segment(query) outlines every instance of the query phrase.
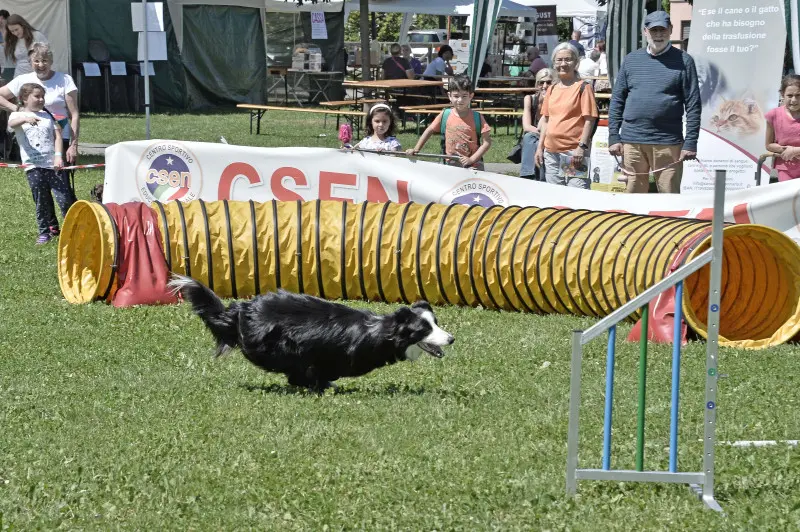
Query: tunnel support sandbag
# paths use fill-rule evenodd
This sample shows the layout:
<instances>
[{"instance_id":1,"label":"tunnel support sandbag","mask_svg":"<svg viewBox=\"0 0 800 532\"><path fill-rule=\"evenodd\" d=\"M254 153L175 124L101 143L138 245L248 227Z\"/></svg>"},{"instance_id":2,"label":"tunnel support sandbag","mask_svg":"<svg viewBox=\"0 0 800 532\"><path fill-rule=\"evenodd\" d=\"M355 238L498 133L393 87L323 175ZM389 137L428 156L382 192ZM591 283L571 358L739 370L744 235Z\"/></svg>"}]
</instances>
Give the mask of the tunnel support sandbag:
<instances>
[{"instance_id":1,"label":"tunnel support sandbag","mask_svg":"<svg viewBox=\"0 0 800 532\"><path fill-rule=\"evenodd\" d=\"M435 304L455 304L540 313L559 313L603 317L664 277L689 243L688 261L710 245L710 222L689 219L644 216L621 213L530 207L485 207L463 205L371 203L352 204L332 201L292 202L199 202L158 204L150 206L163 247L160 260L173 272L194 277L223 297L248 297L281 288L331 299L360 299L393 302L427 300ZM784 234L764 226L742 225L725 228L721 344L757 348L786 342L800 329L800 248ZM81 231L70 232L60 243L59 273L62 290L69 302L91 302L109 279L113 226L99 209L82 203L67 216ZM709 271L705 268L688 279L684 307L687 323L704 336Z\"/></svg>"}]
</instances>

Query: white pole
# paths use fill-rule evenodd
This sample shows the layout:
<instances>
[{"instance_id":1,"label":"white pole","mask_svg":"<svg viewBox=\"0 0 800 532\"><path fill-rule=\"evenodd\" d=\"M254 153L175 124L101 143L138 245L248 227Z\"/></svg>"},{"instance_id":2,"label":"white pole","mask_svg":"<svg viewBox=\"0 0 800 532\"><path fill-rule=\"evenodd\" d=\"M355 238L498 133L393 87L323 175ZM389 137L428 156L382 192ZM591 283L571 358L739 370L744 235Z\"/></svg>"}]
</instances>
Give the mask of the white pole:
<instances>
[{"instance_id":1,"label":"white pole","mask_svg":"<svg viewBox=\"0 0 800 532\"><path fill-rule=\"evenodd\" d=\"M143 19L144 29L144 42L143 46L144 62L144 80L145 102L146 128L146 139L150 140L150 98L149 75L149 64L148 41L147 7L147 0L142 0Z\"/></svg>"}]
</instances>

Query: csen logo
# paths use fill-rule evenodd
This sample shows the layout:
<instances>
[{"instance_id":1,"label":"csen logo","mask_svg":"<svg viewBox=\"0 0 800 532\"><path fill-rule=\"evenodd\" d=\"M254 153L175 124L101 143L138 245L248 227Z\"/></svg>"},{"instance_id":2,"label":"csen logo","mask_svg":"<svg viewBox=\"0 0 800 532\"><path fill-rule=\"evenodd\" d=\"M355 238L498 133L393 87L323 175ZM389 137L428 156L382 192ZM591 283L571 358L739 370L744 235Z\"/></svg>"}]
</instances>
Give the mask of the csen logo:
<instances>
[{"instance_id":1,"label":"csen logo","mask_svg":"<svg viewBox=\"0 0 800 532\"><path fill-rule=\"evenodd\" d=\"M459 183L447 192L440 198L439 203L449 204L480 205L484 207L490 207L496 205L506 207L509 203L508 197L504 191L497 185L490 181L482 179L470 179Z\"/></svg>"},{"instance_id":2,"label":"csen logo","mask_svg":"<svg viewBox=\"0 0 800 532\"><path fill-rule=\"evenodd\" d=\"M147 203L155 201L164 202L178 200L187 202L198 198L202 182L202 171L193 154L179 143L171 141L161 141L153 144L146 149L136 168L136 182L140 197Z\"/></svg>"}]
</instances>

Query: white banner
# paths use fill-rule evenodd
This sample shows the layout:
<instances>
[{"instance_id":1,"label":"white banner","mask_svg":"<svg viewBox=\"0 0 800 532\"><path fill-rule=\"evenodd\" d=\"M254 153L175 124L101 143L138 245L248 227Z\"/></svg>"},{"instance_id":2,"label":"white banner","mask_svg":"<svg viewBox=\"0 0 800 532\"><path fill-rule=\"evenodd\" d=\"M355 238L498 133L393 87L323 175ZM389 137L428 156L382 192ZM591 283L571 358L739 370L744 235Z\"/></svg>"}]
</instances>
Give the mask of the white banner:
<instances>
[{"instance_id":1,"label":"white banner","mask_svg":"<svg viewBox=\"0 0 800 532\"><path fill-rule=\"evenodd\" d=\"M713 200L712 191L689 194L627 194L570 188L503 175L390 156L322 148L258 148L223 144L156 140L119 143L107 148L104 199L108 203L143 202L202 199L208 201L222 200L286 201L322 199L354 202L373 201L456 203L505 206L512 205L613 211L704 219L711 219ZM726 193L725 219L730 222L763 224L780 230L800 243L800 179L787 182Z\"/></svg>"},{"instance_id":2,"label":"white banner","mask_svg":"<svg viewBox=\"0 0 800 532\"><path fill-rule=\"evenodd\" d=\"M752 182L746 176L754 172L756 162L765 149L766 121L763 114L778 105L778 91L783 67L786 32L783 0L762 0L758 3L747 0L698 0L694 3L688 52L696 62L702 108L701 132L698 145L698 155L708 168L728 170L729 188L742 188L742 183ZM681 192L703 190L707 184L698 165L685 165Z\"/></svg>"}]
</instances>

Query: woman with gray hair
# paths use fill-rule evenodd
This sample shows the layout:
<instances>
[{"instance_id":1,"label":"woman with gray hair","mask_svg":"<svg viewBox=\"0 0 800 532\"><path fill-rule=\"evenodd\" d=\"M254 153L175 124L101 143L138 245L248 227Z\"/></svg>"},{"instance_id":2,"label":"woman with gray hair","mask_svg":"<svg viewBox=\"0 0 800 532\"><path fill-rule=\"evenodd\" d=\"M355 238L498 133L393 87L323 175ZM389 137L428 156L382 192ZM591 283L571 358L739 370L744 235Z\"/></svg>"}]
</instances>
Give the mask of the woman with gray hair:
<instances>
[{"instance_id":1,"label":"woman with gray hair","mask_svg":"<svg viewBox=\"0 0 800 532\"><path fill-rule=\"evenodd\" d=\"M548 183L583 188L591 188L588 173L590 144L595 122L598 118L596 103L591 85L582 81L577 72L579 61L578 50L569 43L562 43L555 47L552 56L552 65L558 77L557 82L546 91L542 108L542 117L539 123L540 139L535 156L536 164L545 169L545 179Z\"/></svg>"},{"instance_id":2,"label":"woman with gray hair","mask_svg":"<svg viewBox=\"0 0 800 532\"><path fill-rule=\"evenodd\" d=\"M33 72L16 77L6 85L0 88L0 106L11 111L17 111L17 106L8 101L18 96L20 88L26 83L37 83L45 87L45 107L54 117L61 127L64 144L63 151L65 160L70 164L74 164L77 159L77 151L80 117L77 98L78 90L70 75L52 70L53 60L53 55L48 43L35 42L29 52L29 59L33 68Z\"/></svg>"}]
</instances>

